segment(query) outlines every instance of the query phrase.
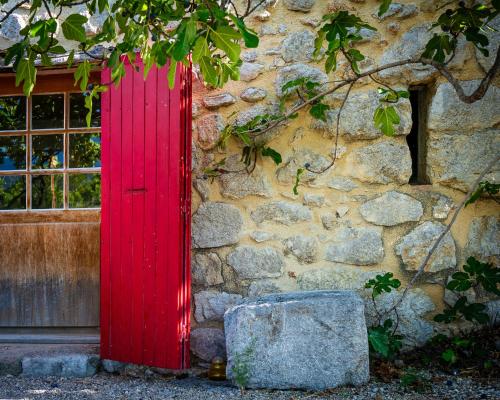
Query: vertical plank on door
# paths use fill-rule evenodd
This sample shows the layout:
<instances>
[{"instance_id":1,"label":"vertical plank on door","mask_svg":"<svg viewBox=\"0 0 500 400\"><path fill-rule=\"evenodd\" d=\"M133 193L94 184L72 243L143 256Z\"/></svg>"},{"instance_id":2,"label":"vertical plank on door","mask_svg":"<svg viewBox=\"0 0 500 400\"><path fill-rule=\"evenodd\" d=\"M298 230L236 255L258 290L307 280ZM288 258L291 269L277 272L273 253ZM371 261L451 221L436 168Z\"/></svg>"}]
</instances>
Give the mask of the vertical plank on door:
<instances>
[{"instance_id":1,"label":"vertical plank on door","mask_svg":"<svg viewBox=\"0 0 500 400\"><path fill-rule=\"evenodd\" d=\"M145 218L145 255L143 269L144 278L143 279L144 312L143 331L143 363L151 365L154 361L154 338L155 334L154 325L155 321L154 306L155 293L154 288L156 264L157 259L156 254L158 243L156 232L157 211L156 194L157 167L156 166L157 148L156 121L157 123L156 102L156 89L158 73L157 68L153 67L150 71L145 86L145 132L146 136L145 141L146 154L155 156L145 158L145 174L146 190L145 207L146 211Z\"/></svg>"},{"instance_id":2,"label":"vertical plank on door","mask_svg":"<svg viewBox=\"0 0 500 400\"><path fill-rule=\"evenodd\" d=\"M112 354L119 354L121 349L119 348L121 327L121 304L118 300L123 294L120 286L121 276L120 272L121 266L121 238L122 232L121 225L122 185L122 137L121 133L122 123L122 107L121 103L122 95L121 89L111 85L109 90L111 99L110 116L110 129L108 133L101 132L103 136L109 137L111 154L109 176L110 174L110 200L109 209L102 207L102 214L110 213L110 232L109 236L110 248L110 279L109 284L110 296L109 349ZM106 284L101 281L101 285Z\"/></svg>"},{"instance_id":3,"label":"vertical plank on door","mask_svg":"<svg viewBox=\"0 0 500 400\"><path fill-rule=\"evenodd\" d=\"M145 88L145 84L143 76L144 68L142 64L139 67L138 74L133 74L133 147L132 151L133 177L133 188L145 188L145 104L144 100ZM133 237L133 263L132 282L142 282L143 275L144 245L144 213L145 195L135 196L132 199L132 218L133 230L136 234ZM143 307L144 306L142 285L133 285L131 296L133 297L132 303L131 330L131 361L138 364L142 362L142 331L144 323Z\"/></svg>"}]
</instances>

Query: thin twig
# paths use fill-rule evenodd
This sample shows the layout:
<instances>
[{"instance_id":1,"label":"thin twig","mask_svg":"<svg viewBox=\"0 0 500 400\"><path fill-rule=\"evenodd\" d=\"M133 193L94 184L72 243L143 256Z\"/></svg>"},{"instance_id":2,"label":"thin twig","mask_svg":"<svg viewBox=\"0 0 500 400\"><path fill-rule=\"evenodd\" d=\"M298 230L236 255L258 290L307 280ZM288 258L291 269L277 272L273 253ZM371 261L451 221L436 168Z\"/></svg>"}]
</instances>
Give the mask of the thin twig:
<instances>
[{"instance_id":1,"label":"thin twig","mask_svg":"<svg viewBox=\"0 0 500 400\"><path fill-rule=\"evenodd\" d=\"M337 114L336 123L336 132L334 152L333 159L325 168L316 171L309 168L310 167L305 167L306 170L310 172L320 174L325 172L329 169L333 167L337 158L338 141L340 128L339 127L341 114L346 102L351 90L355 83L354 80L349 86L342 103Z\"/></svg>"}]
</instances>

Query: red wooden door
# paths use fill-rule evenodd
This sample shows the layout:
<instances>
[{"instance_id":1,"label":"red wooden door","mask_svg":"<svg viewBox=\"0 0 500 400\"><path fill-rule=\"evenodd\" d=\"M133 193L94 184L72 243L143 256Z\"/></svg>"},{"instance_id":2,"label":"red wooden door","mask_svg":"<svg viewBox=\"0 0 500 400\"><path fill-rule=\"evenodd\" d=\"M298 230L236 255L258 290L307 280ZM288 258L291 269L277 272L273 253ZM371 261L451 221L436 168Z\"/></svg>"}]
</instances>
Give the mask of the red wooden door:
<instances>
[{"instance_id":1,"label":"red wooden door","mask_svg":"<svg viewBox=\"0 0 500 400\"><path fill-rule=\"evenodd\" d=\"M126 64L126 75L118 88L112 86L102 97L102 208L101 233L101 358L173 369L186 368L189 362L189 261L190 227L191 103L190 70L179 65L174 89L169 91L166 68L152 68L144 81L142 64L136 72L131 65ZM103 70L101 82L110 82L110 70Z\"/></svg>"}]
</instances>

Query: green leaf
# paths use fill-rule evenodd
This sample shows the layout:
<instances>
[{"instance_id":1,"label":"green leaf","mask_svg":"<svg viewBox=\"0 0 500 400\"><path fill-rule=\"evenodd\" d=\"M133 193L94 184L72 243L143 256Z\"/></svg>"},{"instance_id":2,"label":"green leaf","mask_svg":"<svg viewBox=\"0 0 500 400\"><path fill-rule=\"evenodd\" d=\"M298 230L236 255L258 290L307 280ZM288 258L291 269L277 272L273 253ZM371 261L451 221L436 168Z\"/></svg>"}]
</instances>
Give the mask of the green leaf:
<instances>
[{"instance_id":1,"label":"green leaf","mask_svg":"<svg viewBox=\"0 0 500 400\"><path fill-rule=\"evenodd\" d=\"M75 86L80 80L80 87L81 91L83 91L87 90L88 81L90 77L91 68L91 64L88 60L84 60L83 62L78 65L77 69L74 74L75 82Z\"/></svg>"},{"instance_id":2,"label":"green leaf","mask_svg":"<svg viewBox=\"0 0 500 400\"><path fill-rule=\"evenodd\" d=\"M298 195L298 187L300 183L300 179L301 175L305 172L305 170L301 168L299 168L296 173L295 182L292 190L294 195Z\"/></svg>"},{"instance_id":3,"label":"green leaf","mask_svg":"<svg viewBox=\"0 0 500 400\"><path fill-rule=\"evenodd\" d=\"M456 362L457 361L457 357L455 353L452 349L448 349L444 351L441 356L443 360L450 364L452 364Z\"/></svg>"},{"instance_id":4,"label":"green leaf","mask_svg":"<svg viewBox=\"0 0 500 400\"><path fill-rule=\"evenodd\" d=\"M178 36L173 48L172 55L176 61L180 61L189 54L193 42L196 38L196 23L193 19L183 20L183 21L178 29Z\"/></svg>"},{"instance_id":5,"label":"green leaf","mask_svg":"<svg viewBox=\"0 0 500 400\"><path fill-rule=\"evenodd\" d=\"M125 71L124 62L122 61L116 66L112 69L111 75L111 79L115 86L118 86L120 82L122 77L125 76Z\"/></svg>"},{"instance_id":6,"label":"green leaf","mask_svg":"<svg viewBox=\"0 0 500 400\"><path fill-rule=\"evenodd\" d=\"M316 119L318 119L324 122L327 122L326 111L327 111L331 108L327 105L322 103L316 103L310 108L309 112L312 117Z\"/></svg>"},{"instance_id":7,"label":"green leaf","mask_svg":"<svg viewBox=\"0 0 500 400\"><path fill-rule=\"evenodd\" d=\"M93 92L92 92L86 96L85 99L85 108L87 108L86 121L87 127L90 127L91 121L92 112L93 104L93 100L92 102L93 96Z\"/></svg>"},{"instance_id":8,"label":"green leaf","mask_svg":"<svg viewBox=\"0 0 500 400\"><path fill-rule=\"evenodd\" d=\"M66 53L66 49L63 46L59 45L55 45L57 46L52 46L49 50L50 53L57 54L64 54Z\"/></svg>"},{"instance_id":9,"label":"green leaf","mask_svg":"<svg viewBox=\"0 0 500 400\"><path fill-rule=\"evenodd\" d=\"M241 49L240 45L236 42L241 38L241 34L237 31L228 26L221 26L214 30L210 30L210 36L217 47L224 52L231 61L235 62L239 60Z\"/></svg>"},{"instance_id":10,"label":"green leaf","mask_svg":"<svg viewBox=\"0 0 500 400\"><path fill-rule=\"evenodd\" d=\"M212 64L212 60L210 57L206 56L202 56L199 62L200 70L202 74L205 81L215 87L218 85L217 73L215 69Z\"/></svg>"},{"instance_id":11,"label":"green leaf","mask_svg":"<svg viewBox=\"0 0 500 400\"><path fill-rule=\"evenodd\" d=\"M176 71L177 66L177 62L173 60L171 60L170 65L168 71L168 78L169 88L172 89L173 89L175 85Z\"/></svg>"},{"instance_id":12,"label":"green leaf","mask_svg":"<svg viewBox=\"0 0 500 400\"><path fill-rule=\"evenodd\" d=\"M497 195L500 190L500 184L492 183L491 183L487 181L483 181L479 183L478 187L471 196L465 203L465 207L475 202L484 194L488 194L491 196Z\"/></svg>"},{"instance_id":13,"label":"green leaf","mask_svg":"<svg viewBox=\"0 0 500 400\"><path fill-rule=\"evenodd\" d=\"M192 58L193 62L198 63L201 59L204 55L205 56L209 57L210 55L209 46L206 37L204 37L200 36L196 41L192 51Z\"/></svg>"},{"instance_id":14,"label":"green leaf","mask_svg":"<svg viewBox=\"0 0 500 400\"><path fill-rule=\"evenodd\" d=\"M380 4L378 12L378 16L380 17L387 12L392 2L392 0L382 0L381 4Z\"/></svg>"},{"instance_id":15,"label":"green leaf","mask_svg":"<svg viewBox=\"0 0 500 400\"><path fill-rule=\"evenodd\" d=\"M375 125L384 135L391 136L395 135L395 130L394 125L400 124L400 119L398 114L393 106L379 106L376 110L374 115L374 119Z\"/></svg>"},{"instance_id":16,"label":"green leaf","mask_svg":"<svg viewBox=\"0 0 500 400\"><path fill-rule=\"evenodd\" d=\"M15 85L19 86L20 83L24 81L23 88L23 92L26 96L30 95L33 89L36 82L36 69L33 60L25 58L19 59L16 69L16 76Z\"/></svg>"},{"instance_id":17,"label":"green leaf","mask_svg":"<svg viewBox=\"0 0 500 400\"><path fill-rule=\"evenodd\" d=\"M368 335L369 343L373 350L381 355L386 359L389 355L389 338L387 334L384 330L370 329Z\"/></svg>"},{"instance_id":18,"label":"green leaf","mask_svg":"<svg viewBox=\"0 0 500 400\"><path fill-rule=\"evenodd\" d=\"M73 48L68 55L67 63L67 67L69 68L73 65L74 59L75 50Z\"/></svg>"},{"instance_id":19,"label":"green leaf","mask_svg":"<svg viewBox=\"0 0 500 400\"><path fill-rule=\"evenodd\" d=\"M47 54L48 53L42 53L41 56L41 61L43 66L50 67L52 64L52 62L50 58Z\"/></svg>"},{"instance_id":20,"label":"green leaf","mask_svg":"<svg viewBox=\"0 0 500 400\"><path fill-rule=\"evenodd\" d=\"M86 38L85 30L83 26L88 20L87 17L80 14L70 14L61 25L64 37L69 40L75 40L79 42L85 42Z\"/></svg>"},{"instance_id":21,"label":"green leaf","mask_svg":"<svg viewBox=\"0 0 500 400\"><path fill-rule=\"evenodd\" d=\"M276 165L277 165L281 164L282 160L282 157L280 153L279 153L275 150L269 147L263 147L261 151L262 156L268 157L272 158L272 159Z\"/></svg>"},{"instance_id":22,"label":"green leaf","mask_svg":"<svg viewBox=\"0 0 500 400\"><path fill-rule=\"evenodd\" d=\"M98 7L99 13L103 13L104 10L108 8L108 1L106 0L98 0Z\"/></svg>"},{"instance_id":23,"label":"green leaf","mask_svg":"<svg viewBox=\"0 0 500 400\"><path fill-rule=\"evenodd\" d=\"M400 288L401 282L397 279L393 279L393 273L388 272L383 275L376 275L375 279L371 279L365 284L365 288L372 288L372 297L374 298L383 293L384 292L390 293L394 287L394 289Z\"/></svg>"},{"instance_id":24,"label":"green leaf","mask_svg":"<svg viewBox=\"0 0 500 400\"><path fill-rule=\"evenodd\" d=\"M259 38L255 32L247 28L243 20L231 14L230 17L235 24L242 36L246 47L249 48L257 48L259 44Z\"/></svg>"},{"instance_id":25,"label":"green leaf","mask_svg":"<svg viewBox=\"0 0 500 400\"><path fill-rule=\"evenodd\" d=\"M462 272L457 272L452 275L452 280L450 280L446 286L447 289L454 291L465 291L471 288L472 286L472 282L468 273Z\"/></svg>"},{"instance_id":26,"label":"green leaf","mask_svg":"<svg viewBox=\"0 0 500 400\"><path fill-rule=\"evenodd\" d=\"M423 58L431 59L439 63L444 63L447 55L452 54L457 44L457 39L447 34L434 34L433 38L431 38L427 44L425 49L422 55Z\"/></svg>"}]
</instances>

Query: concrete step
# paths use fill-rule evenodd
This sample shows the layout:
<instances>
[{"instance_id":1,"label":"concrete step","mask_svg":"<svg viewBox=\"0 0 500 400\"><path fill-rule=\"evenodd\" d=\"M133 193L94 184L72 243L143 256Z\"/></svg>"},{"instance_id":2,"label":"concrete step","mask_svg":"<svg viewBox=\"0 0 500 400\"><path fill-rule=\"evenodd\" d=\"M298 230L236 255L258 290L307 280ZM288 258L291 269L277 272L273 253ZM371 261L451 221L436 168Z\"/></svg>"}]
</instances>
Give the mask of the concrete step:
<instances>
[{"instance_id":1,"label":"concrete step","mask_svg":"<svg viewBox=\"0 0 500 400\"><path fill-rule=\"evenodd\" d=\"M48 376L81 377L90 376L96 373L100 369L99 346L84 344L25 344L0 344L0 375Z\"/></svg>"}]
</instances>

